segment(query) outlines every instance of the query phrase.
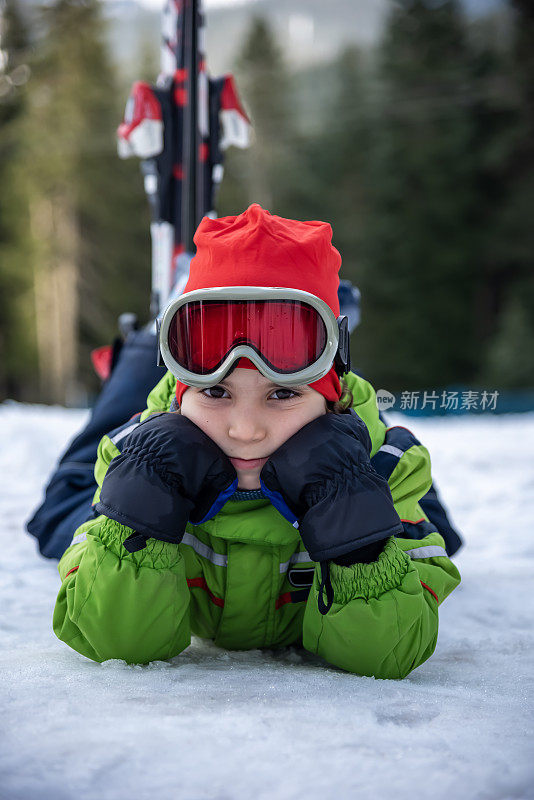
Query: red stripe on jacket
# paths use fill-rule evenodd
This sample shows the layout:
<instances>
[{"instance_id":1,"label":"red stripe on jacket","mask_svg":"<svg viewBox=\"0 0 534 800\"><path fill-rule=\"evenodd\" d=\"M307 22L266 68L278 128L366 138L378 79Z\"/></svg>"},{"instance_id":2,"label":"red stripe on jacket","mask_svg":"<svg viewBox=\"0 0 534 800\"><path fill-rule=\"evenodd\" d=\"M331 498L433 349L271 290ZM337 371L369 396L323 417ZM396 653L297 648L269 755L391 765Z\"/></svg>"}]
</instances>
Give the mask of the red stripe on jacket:
<instances>
[{"instance_id":1,"label":"red stripe on jacket","mask_svg":"<svg viewBox=\"0 0 534 800\"><path fill-rule=\"evenodd\" d=\"M278 609L282 606L288 603L292 603L291 593L289 592L285 592L287 593L284 593L278 597L275 604L275 608Z\"/></svg>"},{"instance_id":2,"label":"red stripe on jacket","mask_svg":"<svg viewBox=\"0 0 534 800\"><path fill-rule=\"evenodd\" d=\"M439 605L439 600L437 594L426 584L422 581L420 581L421 585L431 593L438 603Z\"/></svg>"},{"instance_id":3,"label":"red stripe on jacket","mask_svg":"<svg viewBox=\"0 0 534 800\"><path fill-rule=\"evenodd\" d=\"M66 573L65 578L72 573L79 569L79 565L72 568Z\"/></svg>"},{"instance_id":4,"label":"red stripe on jacket","mask_svg":"<svg viewBox=\"0 0 534 800\"><path fill-rule=\"evenodd\" d=\"M201 577L187 580L187 584L189 588L201 588L207 592L210 599L214 604L220 607L224 607L224 600L215 596L209 589L205 579Z\"/></svg>"}]
</instances>

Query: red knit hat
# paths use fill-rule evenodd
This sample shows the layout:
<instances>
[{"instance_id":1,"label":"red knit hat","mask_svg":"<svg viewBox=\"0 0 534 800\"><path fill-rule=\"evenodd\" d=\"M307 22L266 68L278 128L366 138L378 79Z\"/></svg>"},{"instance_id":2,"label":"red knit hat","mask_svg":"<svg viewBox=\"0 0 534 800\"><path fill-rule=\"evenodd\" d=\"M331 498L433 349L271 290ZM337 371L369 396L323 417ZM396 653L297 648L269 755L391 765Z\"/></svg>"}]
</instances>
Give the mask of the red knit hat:
<instances>
[{"instance_id":1,"label":"red knit hat","mask_svg":"<svg viewBox=\"0 0 534 800\"><path fill-rule=\"evenodd\" d=\"M295 221L272 215L258 204L253 204L241 215L212 219L204 216L194 236L197 251L191 262L189 278L183 293L198 289L226 286L243 286L284 287L304 290L322 299L329 305L336 317L339 317L338 274L341 263L340 254L332 244L332 228L328 223L317 221ZM339 400L341 391L339 379L333 367L326 376L308 385L329 400ZM188 386L177 381L176 396L179 404ZM257 369L248 359L242 357L236 366Z\"/></svg>"}]
</instances>

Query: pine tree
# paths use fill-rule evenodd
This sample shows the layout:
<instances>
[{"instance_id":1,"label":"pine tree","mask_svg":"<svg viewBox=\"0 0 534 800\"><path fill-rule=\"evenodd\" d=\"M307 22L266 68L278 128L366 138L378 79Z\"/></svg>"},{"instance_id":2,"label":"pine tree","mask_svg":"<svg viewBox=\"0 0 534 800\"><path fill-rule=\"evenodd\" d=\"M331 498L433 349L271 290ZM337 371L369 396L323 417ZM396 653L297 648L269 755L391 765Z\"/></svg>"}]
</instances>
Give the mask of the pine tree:
<instances>
[{"instance_id":1,"label":"pine tree","mask_svg":"<svg viewBox=\"0 0 534 800\"><path fill-rule=\"evenodd\" d=\"M379 384L391 389L437 386L470 379L480 354L474 332L473 309L478 277L472 228L477 202L472 113L465 86L471 60L458 3L450 0L439 4L415 0L403 0L391 14L381 49L372 143L367 180L369 209L365 263L362 272L363 322L357 338L363 371Z\"/></svg>"},{"instance_id":2,"label":"pine tree","mask_svg":"<svg viewBox=\"0 0 534 800\"><path fill-rule=\"evenodd\" d=\"M530 312L534 305L534 281L529 284L521 284L521 295L514 286L500 316L498 329L489 349L483 376L487 386L511 389L534 387L534 361L530 356L534 342L534 315Z\"/></svg>"},{"instance_id":3,"label":"pine tree","mask_svg":"<svg viewBox=\"0 0 534 800\"><path fill-rule=\"evenodd\" d=\"M28 269L27 218L22 187L15 181L14 162L21 156L20 129L26 106L26 90L30 72L28 64L30 43L27 24L15 0L6 0L0 8L1 39L0 46L0 184L3 188L0 194L0 399L9 396L24 396L26 389L31 393L32 371L35 365L31 294L31 274Z\"/></svg>"},{"instance_id":4,"label":"pine tree","mask_svg":"<svg viewBox=\"0 0 534 800\"><path fill-rule=\"evenodd\" d=\"M333 82L330 102L317 110L323 121L323 129L311 144L314 150L309 171L315 175L317 184L313 194L314 207L311 216L330 221L333 226L334 242L342 256L342 276L359 284L367 222L367 165L372 135L369 118L369 75L361 53L354 47L348 47L340 53L331 70Z\"/></svg>"},{"instance_id":5,"label":"pine tree","mask_svg":"<svg viewBox=\"0 0 534 800\"><path fill-rule=\"evenodd\" d=\"M531 209L534 198L534 8L528 0L514 0L512 5L515 10L510 70L505 85L514 110L507 117L507 145L499 160L501 167L501 194L499 198L498 211L493 218L490 260L495 316L495 321L485 363L481 371L480 380L490 382L497 387L534 387L534 373L529 355L534 347L534 276L532 270L532 255L534 251L534 232Z\"/></svg>"},{"instance_id":6,"label":"pine tree","mask_svg":"<svg viewBox=\"0 0 534 800\"><path fill-rule=\"evenodd\" d=\"M300 171L298 161L298 138L293 119L291 96L292 89L289 74L273 32L266 21L260 17L253 19L237 60L235 72L238 86L253 125L253 142L247 151L229 151L227 161L225 179L221 188L219 207L221 213L240 213L249 203L258 202L274 213L290 216L296 211L298 194L298 182Z\"/></svg>"},{"instance_id":7,"label":"pine tree","mask_svg":"<svg viewBox=\"0 0 534 800\"><path fill-rule=\"evenodd\" d=\"M35 63L29 94L30 104L25 123L25 163L20 168L26 181L32 241L41 398L52 402L79 401L82 384L89 381L87 348L112 335L116 316L119 310L140 310L149 300L149 256L147 215L136 164L121 164L115 153L115 130L120 114L113 73L103 43L103 25L97 0L59 0L43 10L42 26L45 33Z\"/></svg>"}]
</instances>

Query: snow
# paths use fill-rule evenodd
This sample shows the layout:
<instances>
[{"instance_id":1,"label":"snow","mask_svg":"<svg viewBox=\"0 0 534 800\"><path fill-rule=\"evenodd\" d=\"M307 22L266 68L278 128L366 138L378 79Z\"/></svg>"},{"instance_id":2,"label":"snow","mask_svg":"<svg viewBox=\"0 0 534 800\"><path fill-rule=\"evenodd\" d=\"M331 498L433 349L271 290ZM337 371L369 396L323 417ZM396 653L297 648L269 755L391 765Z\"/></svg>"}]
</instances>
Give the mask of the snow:
<instances>
[{"instance_id":1,"label":"snow","mask_svg":"<svg viewBox=\"0 0 534 800\"><path fill-rule=\"evenodd\" d=\"M534 497L534 414L413 419L391 414L389 422L409 426L431 451L436 482L467 542L456 559L464 581L440 608L440 635L435 655L403 681L377 680L345 673L300 650L228 652L199 640L173 661L133 667L116 660L97 665L72 651L52 635L51 616L59 584L56 563L39 557L34 540L23 532L24 521L40 500L45 479L66 442L84 422L86 412L9 403L0 407L0 489L2 549L0 579L0 799L5 800L183 798L190 800L308 800L338 798L441 798L519 800L534 797L532 710L534 673L532 504Z\"/></svg>"}]
</instances>

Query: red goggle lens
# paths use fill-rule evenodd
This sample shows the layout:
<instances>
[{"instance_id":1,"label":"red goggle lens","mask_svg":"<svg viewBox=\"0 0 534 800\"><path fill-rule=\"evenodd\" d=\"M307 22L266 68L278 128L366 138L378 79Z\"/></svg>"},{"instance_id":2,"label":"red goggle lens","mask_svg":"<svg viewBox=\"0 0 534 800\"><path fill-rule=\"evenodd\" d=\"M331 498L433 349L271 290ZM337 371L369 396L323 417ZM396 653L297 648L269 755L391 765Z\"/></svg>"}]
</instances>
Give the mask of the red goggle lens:
<instances>
[{"instance_id":1,"label":"red goggle lens","mask_svg":"<svg viewBox=\"0 0 534 800\"><path fill-rule=\"evenodd\" d=\"M327 342L326 328L318 312L312 307L302 302L293 300L267 300L247 301L194 301L181 306L174 316L169 327L168 344L172 356L182 367L195 374L204 375L215 371L233 348L241 344L248 345L259 354L264 362L277 373L288 374L299 371L315 363L323 352Z\"/></svg>"}]
</instances>

